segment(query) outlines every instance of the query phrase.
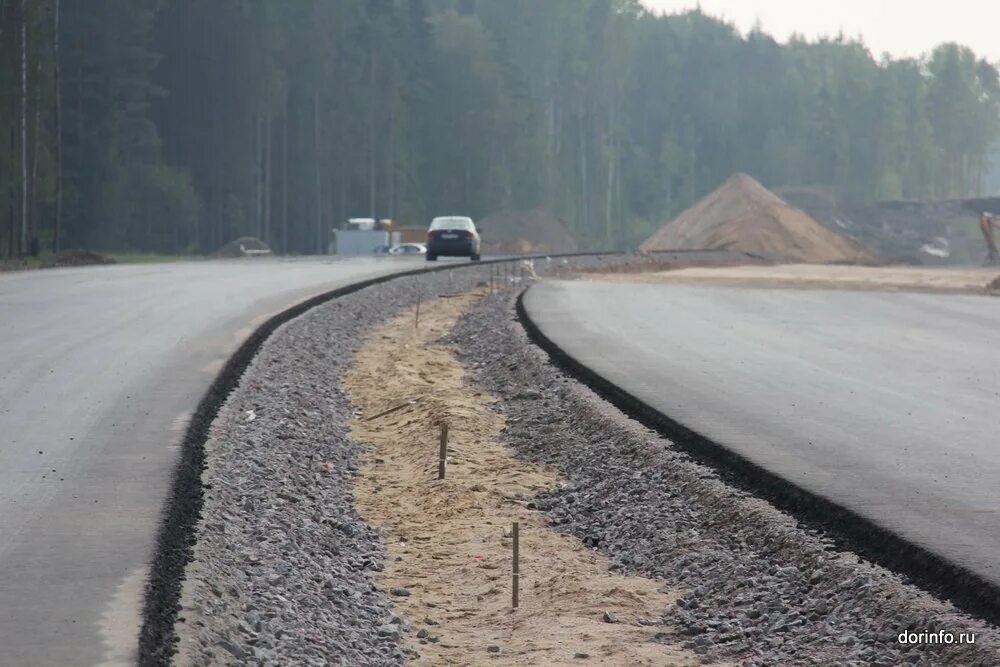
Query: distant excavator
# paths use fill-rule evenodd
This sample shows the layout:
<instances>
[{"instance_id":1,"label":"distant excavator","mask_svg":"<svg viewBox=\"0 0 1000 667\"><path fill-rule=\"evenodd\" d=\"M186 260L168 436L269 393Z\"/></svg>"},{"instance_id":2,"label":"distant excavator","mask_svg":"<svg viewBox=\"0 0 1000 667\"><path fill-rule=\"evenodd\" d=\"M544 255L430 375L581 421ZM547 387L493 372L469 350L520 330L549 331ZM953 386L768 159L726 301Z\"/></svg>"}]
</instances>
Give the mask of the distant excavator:
<instances>
[{"instance_id":1,"label":"distant excavator","mask_svg":"<svg viewBox=\"0 0 1000 667\"><path fill-rule=\"evenodd\" d=\"M980 225L982 233L988 249L987 265L996 265L1000 264L1000 249L997 244L997 235L995 230L1000 230L1000 216L994 214L989 212L983 212L980 216Z\"/></svg>"}]
</instances>

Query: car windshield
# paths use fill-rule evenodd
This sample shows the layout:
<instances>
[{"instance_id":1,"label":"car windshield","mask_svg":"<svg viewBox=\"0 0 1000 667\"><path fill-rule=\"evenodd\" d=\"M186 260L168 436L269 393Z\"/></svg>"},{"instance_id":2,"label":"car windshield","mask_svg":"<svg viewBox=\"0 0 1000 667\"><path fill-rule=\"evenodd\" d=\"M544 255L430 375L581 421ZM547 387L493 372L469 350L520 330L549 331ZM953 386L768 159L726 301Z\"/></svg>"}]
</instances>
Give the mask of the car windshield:
<instances>
[{"instance_id":1,"label":"car windshield","mask_svg":"<svg viewBox=\"0 0 1000 667\"><path fill-rule=\"evenodd\" d=\"M445 229L474 229L474 225L471 219L466 217L439 217L432 221L430 229L434 230Z\"/></svg>"}]
</instances>

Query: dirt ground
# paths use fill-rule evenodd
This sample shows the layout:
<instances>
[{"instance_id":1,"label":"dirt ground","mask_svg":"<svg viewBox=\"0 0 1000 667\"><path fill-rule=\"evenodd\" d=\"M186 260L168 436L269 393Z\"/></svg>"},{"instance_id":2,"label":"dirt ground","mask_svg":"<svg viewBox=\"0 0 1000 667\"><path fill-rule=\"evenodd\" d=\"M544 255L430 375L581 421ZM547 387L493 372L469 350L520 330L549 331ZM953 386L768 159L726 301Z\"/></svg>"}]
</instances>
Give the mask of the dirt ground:
<instances>
[{"instance_id":1,"label":"dirt ground","mask_svg":"<svg viewBox=\"0 0 1000 667\"><path fill-rule=\"evenodd\" d=\"M991 291L990 285L1000 273L996 268L966 268L899 266L873 267L867 266L789 264L716 267L693 267L676 270L626 274L619 273L589 274L589 278L619 282L718 284L738 286L787 287L815 287L911 291L934 291L964 293L983 293Z\"/></svg>"},{"instance_id":2,"label":"dirt ground","mask_svg":"<svg viewBox=\"0 0 1000 667\"><path fill-rule=\"evenodd\" d=\"M506 418L490 409L491 395L466 384L466 374L449 347L435 342L451 330L460 314L481 295L466 293L422 305L418 325L412 309L373 332L344 381L359 412L352 423L352 437L372 444L358 474L355 491L360 515L383 530L388 552L384 571L375 574L378 586L392 595L396 612L410 621L409 643L420 655L411 662L428 665L511 664L699 665L701 657L664 641L671 631L660 617L677 596L660 590L662 581L611 574L607 559L572 537L551 530L543 514L530 508L530 499L538 491L561 483L554 471L516 459L496 441ZM517 521L520 529L520 606L511 610L512 523ZM450 424L446 480L438 482L439 419ZM379 413L399 405L407 407L379 417Z\"/></svg>"}]
</instances>

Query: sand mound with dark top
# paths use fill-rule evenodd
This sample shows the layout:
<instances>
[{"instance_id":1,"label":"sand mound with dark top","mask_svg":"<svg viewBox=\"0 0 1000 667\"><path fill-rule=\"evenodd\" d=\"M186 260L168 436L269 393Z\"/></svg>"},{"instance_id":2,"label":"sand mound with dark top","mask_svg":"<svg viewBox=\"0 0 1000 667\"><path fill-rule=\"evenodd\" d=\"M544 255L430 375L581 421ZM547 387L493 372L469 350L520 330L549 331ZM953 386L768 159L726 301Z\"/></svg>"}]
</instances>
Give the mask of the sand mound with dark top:
<instances>
[{"instance_id":1,"label":"sand mound with dark top","mask_svg":"<svg viewBox=\"0 0 1000 667\"><path fill-rule=\"evenodd\" d=\"M539 208L528 211L505 211L493 214L477 222L483 241L484 249L494 252L574 252L578 250L577 241L565 223L544 209Z\"/></svg>"},{"instance_id":2,"label":"sand mound with dark top","mask_svg":"<svg viewBox=\"0 0 1000 667\"><path fill-rule=\"evenodd\" d=\"M252 256L270 255L272 251L266 243L254 237L241 237L225 245L217 251L216 256L224 258L230 258Z\"/></svg>"},{"instance_id":3,"label":"sand mound with dark top","mask_svg":"<svg viewBox=\"0 0 1000 667\"><path fill-rule=\"evenodd\" d=\"M877 259L872 253L856 242L839 235L772 193L747 174L735 174L715 191L698 201L679 216L652 235L639 249L646 251L685 249L725 249L746 252L771 260L813 263L871 263Z\"/></svg>"}]
</instances>

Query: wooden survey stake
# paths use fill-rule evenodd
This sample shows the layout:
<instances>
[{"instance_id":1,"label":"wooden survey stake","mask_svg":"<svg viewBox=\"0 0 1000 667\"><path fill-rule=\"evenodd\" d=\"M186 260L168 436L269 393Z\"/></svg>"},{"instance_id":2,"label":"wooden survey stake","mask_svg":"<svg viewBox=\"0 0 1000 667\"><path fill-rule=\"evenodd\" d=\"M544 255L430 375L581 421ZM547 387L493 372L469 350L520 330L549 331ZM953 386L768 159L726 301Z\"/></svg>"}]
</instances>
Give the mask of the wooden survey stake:
<instances>
[{"instance_id":1,"label":"wooden survey stake","mask_svg":"<svg viewBox=\"0 0 1000 667\"><path fill-rule=\"evenodd\" d=\"M439 460L438 471L438 479L441 480L445 479L446 462L447 454L448 425L446 422L442 422L440 426Z\"/></svg>"},{"instance_id":2,"label":"wooden survey stake","mask_svg":"<svg viewBox=\"0 0 1000 667\"><path fill-rule=\"evenodd\" d=\"M512 608L516 610L519 605L519 522L513 522L513 562L512 585Z\"/></svg>"}]
</instances>

